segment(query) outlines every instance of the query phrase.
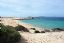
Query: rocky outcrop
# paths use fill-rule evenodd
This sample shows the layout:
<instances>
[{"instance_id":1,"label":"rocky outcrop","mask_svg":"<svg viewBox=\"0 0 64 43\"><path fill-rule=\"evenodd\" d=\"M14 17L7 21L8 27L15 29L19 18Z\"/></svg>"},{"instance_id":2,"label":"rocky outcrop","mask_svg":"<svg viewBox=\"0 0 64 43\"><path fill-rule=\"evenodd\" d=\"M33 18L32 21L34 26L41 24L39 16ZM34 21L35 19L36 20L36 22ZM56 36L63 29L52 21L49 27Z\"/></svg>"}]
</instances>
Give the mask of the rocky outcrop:
<instances>
[{"instance_id":1,"label":"rocky outcrop","mask_svg":"<svg viewBox=\"0 0 64 43\"><path fill-rule=\"evenodd\" d=\"M51 30L54 32L59 31L64 31L64 29L62 28L55 28Z\"/></svg>"},{"instance_id":2,"label":"rocky outcrop","mask_svg":"<svg viewBox=\"0 0 64 43\"><path fill-rule=\"evenodd\" d=\"M19 31L29 32L29 30L23 26L21 25L19 25L14 28Z\"/></svg>"}]
</instances>

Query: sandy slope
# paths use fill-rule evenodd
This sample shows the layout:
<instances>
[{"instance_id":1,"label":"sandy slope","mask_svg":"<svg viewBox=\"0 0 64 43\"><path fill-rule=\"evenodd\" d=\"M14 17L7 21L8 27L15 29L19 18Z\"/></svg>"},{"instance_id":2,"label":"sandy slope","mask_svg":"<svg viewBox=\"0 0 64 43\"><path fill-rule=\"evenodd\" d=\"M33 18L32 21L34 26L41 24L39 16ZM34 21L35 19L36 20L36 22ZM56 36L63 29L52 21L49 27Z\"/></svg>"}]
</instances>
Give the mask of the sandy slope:
<instances>
[{"instance_id":1,"label":"sandy slope","mask_svg":"<svg viewBox=\"0 0 64 43\"><path fill-rule=\"evenodd\" d=\"M38 33L34 34L28 33L23 32L25 33L20 32L20 33L24 39L25 39L27 43L64 43L64 32L57 32L45 33Z\"/></svg>"},{"instance_id":2,"label":"sandy slope","mask_svg":"<svg viewBox=\"0 0 64 43\"><path fill-rule=\"evenodd\" d=\"M4 18L3 17L2 22L4 25L9 25L14 27L18 25L16 21L17 20L13 20L8 18Z\"/></svg>"}]
</instances>

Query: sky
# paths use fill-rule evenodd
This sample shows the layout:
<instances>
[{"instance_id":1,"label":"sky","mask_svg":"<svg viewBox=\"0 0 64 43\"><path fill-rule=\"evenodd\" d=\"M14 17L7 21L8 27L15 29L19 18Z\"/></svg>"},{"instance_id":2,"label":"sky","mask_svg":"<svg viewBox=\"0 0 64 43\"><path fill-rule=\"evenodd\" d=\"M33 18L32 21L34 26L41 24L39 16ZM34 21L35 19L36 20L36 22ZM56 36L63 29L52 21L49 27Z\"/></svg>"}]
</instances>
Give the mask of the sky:
<instances>
[{"instance_id":1,"label":"sky","mask_svg":"<svg viewBox=\"0 0 64 43\"><path fill-rule=\"evenodd\" d=\"M49 16L60 17L64 17L64 0L0 0L0 16L14 16L21 17L34 16Z\"/></svg>"}]
</instances>

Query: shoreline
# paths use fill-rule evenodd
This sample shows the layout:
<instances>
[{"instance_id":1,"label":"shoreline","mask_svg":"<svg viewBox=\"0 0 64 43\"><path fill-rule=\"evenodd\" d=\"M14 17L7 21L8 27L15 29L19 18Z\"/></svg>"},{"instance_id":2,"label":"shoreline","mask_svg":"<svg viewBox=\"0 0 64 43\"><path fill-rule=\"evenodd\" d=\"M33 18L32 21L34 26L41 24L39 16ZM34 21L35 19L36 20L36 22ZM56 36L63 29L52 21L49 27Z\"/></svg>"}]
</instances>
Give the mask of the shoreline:
<instances>
[{"instance_id":1,"label":"shoreline","mask_svg":"<svg viewBox=\"0 0 64 43\"><path fill-rule=\"evenodd\" d=\"M39 27L38 27L28 23L21 21L22 22L19 21L17 22L21 25L25 25L24 26L26 25L27 28L35 28L44 29ZM27 27L28 26L30 27Z\"/></svg>"},{"instance_id":2,"label":"shoreline","mask_svg":"<svg viewBox=\"0 0 64 43\"><path fill-rule=\"evenodd\" d=\"M30 33L34 33L34 31L36 30L39 31L40 32L46 30L43 28L36 27L31 24L27 23L21 21L21 22L17 20L16 23L17 21L18 25L21 25L28 29L30 32ZM32 29L30 28L34 28L35 30Z\"/></svg>"},{"instance_id":3,"label":"shoreline","mask_svg":"<svg viewBox=\"0 0 64 43\"><path fill-rule=\"evenodd\" d=\"M42 33L41 32L43 33L48 32L55 32L64 31L64 29L59 28L49 29L42 28L36 27L31 24L23 22L24 21L15 20L12 18L13 19L8 18L4 18L3 21L4 19L3 24L8 25L15 27L19 25L23 26L28 29L30 33L35 33L33 32L38 31L38 33Z\"/></svg>"},{"instance_id":4,"label":"shoreline","mask_svg":"<svg viewBox=\"0 0 64 43\"><path fill-rule=\"evenodd\" d=\"M42 33L47 32L55 32L64 31L64 28L58 28L48 29L37 27L36 27L33 25L22 21L18 21L19 25L21 25L25 27L29 30L33 30L30 28L34 28L35 30L36 32L36 30L40 32L44 32Z\"/></svg>"}]
</instances>

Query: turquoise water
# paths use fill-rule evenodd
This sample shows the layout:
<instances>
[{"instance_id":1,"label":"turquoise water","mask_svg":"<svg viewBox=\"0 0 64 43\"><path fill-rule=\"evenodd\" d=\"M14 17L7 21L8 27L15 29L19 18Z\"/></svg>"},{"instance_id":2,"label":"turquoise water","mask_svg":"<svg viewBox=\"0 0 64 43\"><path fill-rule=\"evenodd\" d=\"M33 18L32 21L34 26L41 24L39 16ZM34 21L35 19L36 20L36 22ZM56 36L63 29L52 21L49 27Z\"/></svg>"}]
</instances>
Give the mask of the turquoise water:
<instances>
[{"instance_id":1,"label":"turquoise water","mask_svg":"<svg viewBox=\"0 0 64 43\"><path fill-rule=\"evenodd\" d=\"M64 17L37 17L31 20L23 20L23 22L31 24L37 27L48 29L59 28L64 28Z\"/></svg>"}]
</instances>

